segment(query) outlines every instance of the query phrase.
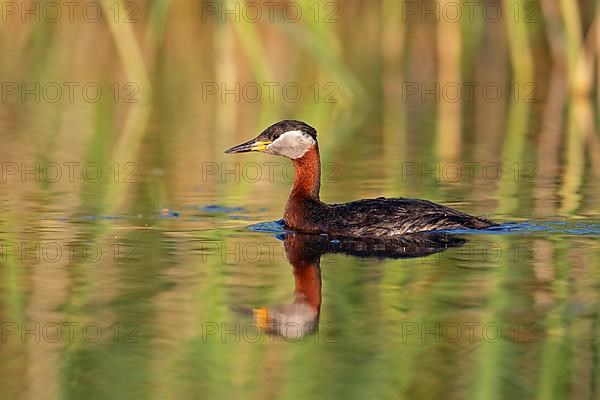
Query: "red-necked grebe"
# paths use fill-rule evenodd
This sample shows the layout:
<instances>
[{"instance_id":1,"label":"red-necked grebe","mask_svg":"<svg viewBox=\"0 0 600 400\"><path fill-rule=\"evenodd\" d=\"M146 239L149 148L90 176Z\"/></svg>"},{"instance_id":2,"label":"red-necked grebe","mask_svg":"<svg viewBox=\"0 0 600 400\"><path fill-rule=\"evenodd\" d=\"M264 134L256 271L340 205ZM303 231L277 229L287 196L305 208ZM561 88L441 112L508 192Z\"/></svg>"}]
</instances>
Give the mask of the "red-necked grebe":
<instances>
[{"instance_id":1,"label":"red-necked grebe","mask_svg":"<svg viewBox=\"0 0 600 400\"><path fill-rule=\"evenodd\" d=\"M472 216L451 208L425 200L401 198L385 198L365 199L342 204L326 204L319 200L320 180L320 161L316 129L303 122L294 120L283 120L267 128L256 138L227 150L226 153L240 153L254 151L282 156L292 159L295 172L294 184L285 209L284 220L286 227L299 232L325 234L353 237L371 237L394 236L418 232L457 229L483 229L497 224L485 218Z\"/></svg>"}]
</instances>

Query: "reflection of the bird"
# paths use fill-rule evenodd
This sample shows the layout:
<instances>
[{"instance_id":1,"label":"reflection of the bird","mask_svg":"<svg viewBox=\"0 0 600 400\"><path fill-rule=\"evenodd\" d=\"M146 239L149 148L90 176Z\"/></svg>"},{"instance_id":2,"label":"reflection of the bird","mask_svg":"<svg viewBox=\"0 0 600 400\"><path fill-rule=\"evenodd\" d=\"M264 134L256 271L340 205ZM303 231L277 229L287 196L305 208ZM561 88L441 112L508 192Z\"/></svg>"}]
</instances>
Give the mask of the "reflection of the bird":
<instances>
[{"instance_id":1,"label":"reflection of the bird","mask_svg":"<svg viewBox=\"0 0 600 400\"><path fill-rule=\"evenodd\" d=\"M360 239L334 238L329 236L292 233L286 233L283 240L287 259L292 266L295 283L295 298L293 303L282 305L265 307L254 309L253 315L258 326L265 331L290 338L296 338L314 331L318 324L321 302L321 288L320 259L322 255L330 253L338 253L360 257L395 258L395 259L406 258L422 257L443 251L451 247L459 247L465 244L466 240L455 236L444 234L412 234L392 239L364 238Z\"/></svg>"}]
</instances>

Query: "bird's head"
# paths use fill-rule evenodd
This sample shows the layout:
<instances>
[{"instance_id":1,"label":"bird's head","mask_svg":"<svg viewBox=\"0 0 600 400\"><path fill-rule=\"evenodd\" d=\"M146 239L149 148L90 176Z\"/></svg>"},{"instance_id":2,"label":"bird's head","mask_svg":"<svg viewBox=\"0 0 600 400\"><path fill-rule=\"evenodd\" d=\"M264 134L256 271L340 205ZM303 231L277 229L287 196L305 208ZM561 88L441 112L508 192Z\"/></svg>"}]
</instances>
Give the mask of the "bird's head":
<instances>
[{"instance_id":1,"label":"bird's head","mask_svg":"<svg viewBox=\"0 0 600 400\"><path fill-rule=\"evenodd\" d=\"M225 153L239 153L255 151L282 156L292 159L296 159L300 158L313 147L317 145L317 133L316 129L301 121L293 120L283 120L272 125L267 128L255 138L249 141L233 147L225 151Z\"/></svg>"}]
</instances>

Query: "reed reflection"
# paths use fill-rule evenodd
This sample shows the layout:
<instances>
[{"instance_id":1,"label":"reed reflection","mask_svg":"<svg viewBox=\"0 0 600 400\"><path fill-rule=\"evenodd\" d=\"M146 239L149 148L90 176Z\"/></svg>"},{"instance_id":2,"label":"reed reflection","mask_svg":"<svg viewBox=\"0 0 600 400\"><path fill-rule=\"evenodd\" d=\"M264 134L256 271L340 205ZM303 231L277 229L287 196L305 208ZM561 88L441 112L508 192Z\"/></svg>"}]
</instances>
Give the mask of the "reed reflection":
<instances>
[{"instance_id":1,"label":"reed reflection","mask_svg":"<svg viewBox=\"0 0 600 400\"><path fill-rule=\"evenodd\" d=\"M333 238L329 236L292 233L285 233L282 238L287 260L292 265L295 284L295 294L293 303L257 308L253 310L254 320L259 327L267 332L289 338L297 338L312 333L318 326L322 297L322 284L320 266L321 256L327 254L342 254L364 258L369 257L397 259L423 257L441 252L448 248L462 246L468 241L456 236L445 234L413 234L391 239L365 238L361 239Z\"/></svg>"}]
</instances>

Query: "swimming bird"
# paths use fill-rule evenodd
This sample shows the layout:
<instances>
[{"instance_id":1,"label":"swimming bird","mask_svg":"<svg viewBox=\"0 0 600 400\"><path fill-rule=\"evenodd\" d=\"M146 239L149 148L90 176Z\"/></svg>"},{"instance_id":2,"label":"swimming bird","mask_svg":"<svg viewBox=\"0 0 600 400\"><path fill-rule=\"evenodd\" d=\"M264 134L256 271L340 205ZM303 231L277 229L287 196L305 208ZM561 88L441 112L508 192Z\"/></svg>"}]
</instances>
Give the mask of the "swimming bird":
<instances>
[{"instance_id":1,"label":"swimming bird","mask_svg":"<svg viewBox=\"0 0 600 400\"><path fill-rule=\"evenodd\" d=\"M316 129L304 122L295 120L283 120L268 127L254 139L228 149L225 153L259 152L286 157L292 160L295 173L294 183L286 205L283 219L287 228L301 233L327 234L343 237L390 237L419 232L459 229L481 229L495 226L495 223L485 218L472 216L457 210L425 200L402 198L386 198L382 197L359 200L341 204L328 204L321 201L319 196L321 168Z\"/></svg>"}]
</instances>

